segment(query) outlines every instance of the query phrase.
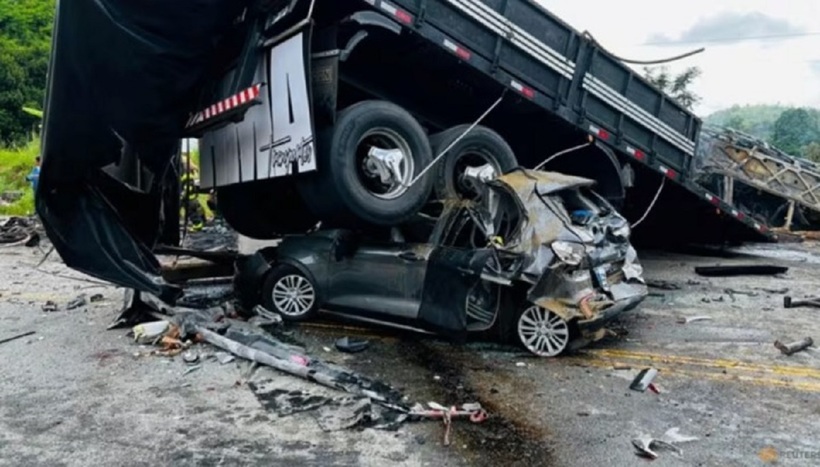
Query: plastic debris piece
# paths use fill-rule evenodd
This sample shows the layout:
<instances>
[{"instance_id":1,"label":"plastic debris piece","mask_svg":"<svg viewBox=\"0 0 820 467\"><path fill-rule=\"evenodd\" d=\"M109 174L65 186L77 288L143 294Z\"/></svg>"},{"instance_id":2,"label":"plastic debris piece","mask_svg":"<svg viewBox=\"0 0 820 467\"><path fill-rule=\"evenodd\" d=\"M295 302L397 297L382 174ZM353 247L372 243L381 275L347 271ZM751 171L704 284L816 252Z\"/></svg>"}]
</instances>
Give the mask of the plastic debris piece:
<instances>
[{"instance_id":1,"label":"plastic debris piece","mask_svg":"<svg viewBox=\"0 0 820 467\"><path fill-rule=\"evenodd\" d=\"M525 362L516 362L515 365L517 367L525 367L527 366Z\"/></svg>"},{"instance_id":2,"label":"plastic debris piece","mask_svg":"<svg viewBox=\"0 0 820 467\"><path fill-rule=\"evenodd\" d=\"M223 365L226 364L233 362L235 358L232 354L225 352L220 351L215 354L216 358L219 363Z\"/></svg>"},{"instance_id":3,"label":"plastic debris piece","mask_svg":"<svg viewBox=\"0 0 820 467\"><path fill-rule=\"evenodd\" d=\"M670 443L661 440L655 439L648 435L642 435L631 440L633 445L637 450L636 454L643 457L647 457L653 459L657 459L659 456L657 452L653 451L653 449L666 448L674 451L679 454L682 454L681 449Z\"/></svg>"},{"instance_id":4,"label":"plastic debris piece","mask_svg":"<svg viewBox=\"0 0 820 467\"><path fill-rule=\"evenodd\" d=\"M25 337L35 334L35 331L30 331L20 334L0 340L0 344L2 344ZM40 339L42 340L42 336Z\"/></svg>"},{"instance_id":5,"label":"plastic debris piece","mask_svg":"<svg viewBox=\"0 0 820 467\"><path fill-rule=\"evenodd\" d=\"M689 324L694 322L712 320L713 318L709 316L704 315L700 315L698 316L686 317L682 317L678 318L677 322L680 324Z\"/></svg>"},{"instance_id":6,"label":"plastic debris piece","mask_svg":"<svg viewBox=\"0 0 820 467\"><path fill-rule=\"evenodd\" d=\"M194 365L196 366L191 366L187 368L186 369L183 373L183 376L185 376L191 373L200 369L201 369L201 365Z\"/></svg>"},{"instance_id":7,"label":"plastic debris piece","mask_svg":"<svg viewBox=\"0 0 820 467\"><path fill-rule=\"evenodd\" d=\"M141 324L133 327L132 331L134 335L134 339L137 343L144 344L153 344L163 336L170 328L170 323L167 321L155 321Z\"/></svg>"},{"instance_id":8,"label":"plastic debris piece","mask_svg":"<svg viewBox=\"0 0 820 467\"><path fill-rule=\"evenodd\" d=\"M355 353L363 351L367 349L370 345L369 341L365 340L346 337L342 337L335 342L335 347L340 351L350 353Z\"/></svg>"},{"instance_id":9,"label":"plastic debris piece","mask_svg":"<svg viewBox=\"0 0 820 467\"><path fill-rule=\"evenodd\" d=\"M677 284L669 281L663 280L647 280L646 283L649 288L652 288L664 290L679 290L682 288Z\"/></svg>"},{"instance_id":10,"label":"plastic debris piece","mask_svg":"<svg viewBox=\"0 0 820 467\"><path fill-rule=\"evenodd\" d=\"M788 356L806 349L810 347L814 344L812 337L807 337L798 341L786 344L778 340L774 342L775 347L779 349L782 353Z\"/></svg>"},{"instance_id":11,"label":"plastic debris piece","mask_svg":"<svg viewBox=\"0 0 820 467\"><path fill-rule=\"evenodd\" d=\"M698 275L709 277L726 277L746 275L772 275L781 274L786 272L790 268L772 265L759 265L751 264L749 265L716 266L696 267L695 270Z\"/></svg>"},{"instance_id":12,"label":"plastic debris piece","mask_svg":"<svg viewBox=\"0 0 820 467\"><path fill-rule=\"evenodd\" d=\"M71 310L82 307L87 305L87 300L85 295L80 295L74 299L69 302L66 306L66 310Z\"/></svg>"},{"instance_id":13,"label":"plastic debris piece","mask_svg":"<svg viewBox=\"0 0 820 467\"><path fill-rule=\"evenodd\" d=\"M95 303L98 302L103 301L105 297L104 296L103 294L94 294L89 299L91 303Z\"/></svg>"},{"instance_id":14,"label":"plastic debris piece","mask_svg":"<svg viewBox=\"0 0 820 467\"><path fill-rule=\"evenodd\" d=\"M639 373L635 378L629 388L634 391L645 392L650 385L658 374L658 370L653 368L647 368L640 371Z\"/></svg>"},{"instance_id":15,"label":"plastic debris piece","mask_svg":"<svg viewBox=\"0 0 820 467\"><path fill-rule=\"evenodd\" d=\"M196 352L190 351L188 351L183 353L182 357L184 362L188 364L193 364L197 363L200 359L200 357Z\"/></svg>"},{"instance_id":16,"label":"plastic debris piece","mask_svg":"<svg viewBox=\"0 0 820 467\"><path fill-rule=\"evenodd\" d=\"M659 387L655 383L651 383L648 385L648 389L652 392L656 394L661 394L661 391Z\"/></svg>"},{"instance_id":17,"label":"plastic debris piece","mask_svg":"<svg viewBox=\"0 0 820 467\"><path fill-rule=\"evenodd\" d=\"M59 310L58 305L54 302L50 300L43 304L42 307L42 311L47 312L55 312Z\"/></svg>"},{"instance_id":18,"label":"plastic debris piece","mask_svg":"<svg viewBox=\"0 0 820 467\"><path fill-rule=\"evenodd\" d=\"M811 298L803 300L796 300L792 297L788 296L784 296L784 308L809 307L820 307L820 299L816 298Z\"/></svg>"},{"instance_id":19,"label":"plastic debris piece","mask_svg":"<svg viewBox=\"0 0 820 467\"><path fill-rule=\"evenodd\" d=\"M283 323L282 317L277 313L269 310L260 305L256 305L253 309L253 313L264 321L264 323L260 323L260 325L278 325Z\"/></svg>"}]
</instances>

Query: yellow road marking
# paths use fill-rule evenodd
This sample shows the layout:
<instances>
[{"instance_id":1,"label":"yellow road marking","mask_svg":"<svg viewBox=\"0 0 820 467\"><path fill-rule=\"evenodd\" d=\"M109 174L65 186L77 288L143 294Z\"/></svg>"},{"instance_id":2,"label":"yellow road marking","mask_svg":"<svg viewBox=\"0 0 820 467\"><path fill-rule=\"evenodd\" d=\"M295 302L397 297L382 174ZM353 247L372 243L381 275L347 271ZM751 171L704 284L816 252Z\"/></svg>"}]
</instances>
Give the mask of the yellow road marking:
<instances>
[{"instance_id":1,"label":"yellow road marking","mask_svg":"<svg viewBox=\"0 0 820 467\"><path fill-rule=\"evenodd\" d=\"M609 349L593 350L585 352L596 356L637 360L648 360L653 362L686 364L721 369L734 369L748 371L755 371L771 373L789 376L796 376L820 379L820 369L778 365L766 365L747 363L736 360L724 359L713 359L637 352Z\"/></svg>"},{"instance_id":2,"label":"yellow road marking","mask_svg":"<svg viewBox=\"0 0 820 467\"><path fill-rule=\"evenodd\" d=\"M610 368L616 363L637 366L651 365L662 373L704 379L727 382L738 382L767 387L780 387L812 392L820 392L820 371L813 368L754 364L726 359L711 359L618 350L590 350L583 352L586 356L573 360L596 367ZM781 378L771 377L772 374L781 376ZM717 372L708 369L721 370Z\"/></svg>"}]
</instances>

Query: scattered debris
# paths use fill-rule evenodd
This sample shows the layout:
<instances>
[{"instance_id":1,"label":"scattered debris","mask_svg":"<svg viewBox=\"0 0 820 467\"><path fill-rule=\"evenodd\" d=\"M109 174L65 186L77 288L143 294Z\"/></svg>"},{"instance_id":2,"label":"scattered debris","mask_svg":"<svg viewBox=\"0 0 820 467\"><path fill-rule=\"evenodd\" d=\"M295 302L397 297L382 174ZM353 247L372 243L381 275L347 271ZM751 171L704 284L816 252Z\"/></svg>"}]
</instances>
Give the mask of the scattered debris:
<instances>
[{"instance_id":1,"label":"scattered debris","mask_svg":"<svg viewBox=\"0 0 820 467\"><path fill-rule=\"evenodd\" d=\"M226 352L220 351L215 354L215 355L218 362L223 365L226 364L233 362L236 358L231 354Z\"/></svg>"},{"instance_id":2,"label":"scattered debris","mask_svg":"<svg viewBox=\"0 0 820 467\"><path fill-rule=\"evenodd\" d=\"M370 345L369 341L365 340L346 337L342 337L335 342L335 347L340 351L350 353L355 353L363 351L367 349Z\"/></svg>"},{"instance_id":3,"label":"scattered debris","mask_svg":"<svg viewBox=\"0 0 820 467\"><path fill-rule=\"evenodd\" d=\"M757 287L757 289L770 294L784 294L788 293L790 289L788 288L781 288L775 289L771 288Z\"/></svg>"},{"instance_id":4,"label":"scattered debris","mask_svg":"<svg viewBox=\"0 0 820 467\"><path fill-rule=\"evenodd\" d=\"M820 308L820 298L810 298L802 300L795 300L790 296L784 296L784 308L809 307L816 307Z\"/></svg>"},{"instance_id":5,"label":"scattered debris","mask_svg":"<svg viewBox=\"0 0 820 467\"><path fill-rule=\"evenodd\" d=\"M645 368L639 372L639 373L635 378L630 386L631 391L632 390L641 392L645 392L652 382L657 375L659 370L652 368Z\"/></svg>"},{"instance_id":6,"label":"scattered debris","mask_svg":"<svg viewBox=\"0 0 820 467\"><path fill-rule=\"evenodd\" d=\"M282 417L296 413L314 410L330 402L330 398L325 396L315 395L303 391L295 390L289 390L273 387L271 387L273 380L267 380L259 382L249 382L248 386L265 409Z\"/></svg>"},{"instance_id":7,"label":"scattered debris","mask_svg":"<svg viewBox=\"0 0 820 467\"><path fill-rule=\"evenodd\" d=\"M487 419L488 415L479 403L474 403L464 404L460 407L454 406L448 408L434 402L427 402L428 409L417 403L410 411L410 415L416 417L430 419L442 419L445 426L444 442L444 446L450 446L451 419L458 417L469 417L469 420L474 423L480 423Z\"/></svg>"},{"instance_id":8,"label":"scattered debris","mask_svg":"<svg viewBox=\"0 0 820 467\"><path fill-rule=\"evenodd\" d=\"M0 340L0 344L2 344L16 340L25 337L35 334L35 331L30 331Z\"/></svg>"},{"instance_id":9,"label":"scattered debris","mask_svg":"<svg viewBox=\"0 0 820 467\"><path fill-rule=\"evenodd\" d=\"M0 226L0 243L9 246L16 246L23 245L27 247L34 247L40 244L40 232L41 228L36 217L25 218L19 217L12 217Z\"/></svg>"},{"instance_id":10,"label":"scattered debris","mask_svg":"<svg viewBox=\"0 0 820 467\"><path fill-rule=\"evenodd\" d=\"M156 321L141 324L133 327L132 331L136 342L140 344L153 344L163 337L163 336L170 328L170 322L166 321Z\"/></svg>"},{"instance_id":11,"label":"scattered debris","mask_svg":"<svg viewBox=\"0 0 820 467\"><path fill-rule=\"evenodd\" d=\"M774 346L780 350L784 354L788 356L806 349L810 347L814 344L812 337L807 337L798 341L786 344L785 344L778 340L774 342Z\"/></svg>"},{"instance_id":12,"label":"scattered debris","mask_svg":"<svg viewBox=\"0 0 820 467\"><path fill-rule=\"evenodd\" d=\"M653 438L652 436L644 434L632 440L633 446L637 449L636 454L640 456L655 459L659 457L658 453L653 450L662 448L671 450L679 455L683 454L682 450L674 444L695 441L701 439L699 437L682 435L678 427L672 427L659 439Z\"/></svg>"},{"instance_id":13,"label":"scattered debris","mask_svg":"<svg viewBox=\"0 0 820 467\"><path fill-rule=\"evenodd\" d=\"M158 342L164 345L169 338L183 345L181 339L192 339L198 342L206 342L251 362L252 370L262 364L336 390L347 392L350 396L342 398L317 398L301 393L297 394L249 382L248 385L266 407L292 412L298 407L313 409L318 424L325 431L364 426L383 429L393 429L409 418L420 419L443 419L447 428L444 440L449 443L450 419L458 417L467 417L475 423L485 420L488 415L478 403L447 408L430 402L427 409L417 404L411 408L404 404L405 397L392 387L341 367L306 355L302 348L279 341L271 334L255 325L226 317L224 308L216 307L202 310L168 306L153 295L143 293L142 298L131 301L134 306L146 305L156 311L143 311L149 315L159 317L164 313L172 314L168 320L157 321L135 326L133 330L136 340ZM186 369L184 375L201 368L201 363ZM221 361L227 360L224 351L215 355ZM187 363L191 360L186 354L182 356Z\"/></svg>"},{"instance_id":14,"label":"scattered debris","mask_svg":"<svg viewBox=\"0 0 820 467\"><path fill-rule=\"evenodd\" d=\"M55 312L59 309L57 304L53 301L50 300L41 306L43 312Z\"/></svg>"},{"instance_id":15,"label":"scattered debris","mask_svg":"<svg viewBox=\"0 0 820 467\"><path fill-rule=\"evenodd\" d=\"M648 389L652 392L656 394L661 394L661 391L659 386L654 383L650 383L648 386Z\"/></svg>"},{"instance_id":16,"label":"scattered debris","mask_svg":"<svg viewBox=\"0 0 820 467\"><path fill-rule=\"evenodd\" d=\"M603 410L587 405L586 408L577 412L577 415L583 417L599 415L612 416L616 415L614 411Z\"/></svg>"},{"instance_id":17,"label":"scattered debris","mask_svg":"<svg viewBox=\"0 0 820 467\"><path fill-rule=\"evenodd\" d=\"M183 353L182 357L184 362L190 365L196 364L200 359L200 357L198 353L191 351L187 351Z\"/></svg>"},{"instance_id":18,"label":"scattered debris","mask_svg":"<svg viewBox=\"0 0 820 467\"><path fill-rule=\"evenodd\" d=\"M632 444L637 450L636 454L640 456L655 459L659 457L659 455L651 449L667 448L681 455L682 455L682 450L672 444L652 437L648 435L642 435L642 436L632 439Z\"/></svg>"},{"instance_id":19,"label":"scattered debris","mask_svg":"<svg viewBox=\"0 0 820 467\"><path fill-rule=\"evenodd\" d=\"M758 293L750 291L746 291L733 289L731 288L726 288L728 289L724 289L724 293L725 293L731 296L736 295L745 295L751 297L757 297Z\"/></svg>"},{"instance_id":20,"label":"scattered debris","mask_svg":"<svg viewBox=\"0 0 820 467\"><path fill-rule=\"evenodd\" d=\"M274 324L278 325L283 323L282 317L277 313L269 310L265 308L261 305L257 305L252 309L255 315L264 319L269 323L265 324Z\"/></svg>"},{"instance_id":21,"label":"scattered debris","mask_svg":"<svg viewBox=\"0 0 820 467\"><path fill-rule=\"evenodd\" d=\"M87 300L85 295L83 294L70 301L66 306L66 310L71 310L82 307L87 305Z\"/></svg>"},{"instance_id":22,"label":"scattered debris","mask_svg":"<svg viewBox=\"0 0 820 467\"><path fill-rule=\"evenodd\" d=\"M679 290L682 288L677 284L671 282L663 280L647 280L646 283L649 288L652 288L664 290Z\"/></svg>"},{"instance_id":23,"label":"scattered debris","mask_svg":"<svg viewBox=\"0 0 820 467\"><path fill-rule=\"evenodd\" d=\"M100 293L99 293L91 296L89 300L90 300L91 303L96 303L104 300L104 295Z\"/></svg>"},{"instance_id":24,"label":"scattered debris","mask_svg":"<svg viewBox=\"0 0 820 467\"><path fill-rule=\"evenodd\" d=\"M524 362L516 362L515 365L517 367L525 367L528 365Z\"/></svg>"},{"instance_id":25,"label":"scattered debris","mask_svg":"<svg viewBox=\"0 0 820 467\"><path fill-rule=\"evenodd\" d=\"M185 376L198 370L201 369L201 365L196 365L185 368L187 369L183 372L183 376Z\"/></svg>"},{"instance_id":26,"label":"scattered debris","mask_svg":"<svg viewBox=\"0 0 820 467\"><path fill-rule=\"evenodd\" d=\"M698 315L700 316L684 317L680 317L677 319L677 323L682 324L689 324L695 322L701 321L712 320L713 318L709 316L703 315Z\"/></svg>"},{"instance_id":27,"label":"scattered debris","mask_svg":"<svg viewBox=\"0 0 820 467\"><path fill-rule=\"evenodd\" d=\"M725 277L745 275L772 275L781 274L786 272L790 268L772 265L742 265L720 266L696 267L695 272L699 275L707 277Z\"/></svg>"}]
</instances>

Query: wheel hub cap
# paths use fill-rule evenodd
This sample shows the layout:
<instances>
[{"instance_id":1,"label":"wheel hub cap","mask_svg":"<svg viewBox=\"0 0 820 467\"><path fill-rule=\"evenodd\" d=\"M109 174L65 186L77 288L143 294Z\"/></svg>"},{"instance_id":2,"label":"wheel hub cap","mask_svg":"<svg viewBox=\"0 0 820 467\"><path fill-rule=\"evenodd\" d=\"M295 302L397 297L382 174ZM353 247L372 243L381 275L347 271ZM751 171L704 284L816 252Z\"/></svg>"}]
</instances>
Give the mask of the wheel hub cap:
<instances>
[{"instance_id":1,"label":"wheel hub cap","mask_svg":"<svg viewBox=\"0 0 820 467\"><path fill-rule=\"evenodd\" d=\"M529 351L540 356L551 357L560 354L566 347L569 341L569 328L567 323L564 319L552 312L537 306L532 306L523 312L518 322L518 332L520 340Z\"/></svg>"},{"instance_id":2,"label":"wheel hub cap","mask_svg":"<svg viewBox=\"0 0 820 467\"><path fill-rule=\"evenodd\" d=\"M310 282L305 278L299 275L286 275L278 280L274 285L272 293L272 299L277 311L288 316L300 316L309 312L313 307L316 297L314 289Z\"/></svg>"}]
</instances>

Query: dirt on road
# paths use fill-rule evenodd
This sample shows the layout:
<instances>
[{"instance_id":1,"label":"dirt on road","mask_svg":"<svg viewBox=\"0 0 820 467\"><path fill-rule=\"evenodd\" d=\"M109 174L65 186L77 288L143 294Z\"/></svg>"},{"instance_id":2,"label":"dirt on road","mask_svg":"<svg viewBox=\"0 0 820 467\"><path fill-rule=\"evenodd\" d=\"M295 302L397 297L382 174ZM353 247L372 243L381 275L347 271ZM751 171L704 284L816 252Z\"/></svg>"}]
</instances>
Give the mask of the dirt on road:
<instances>
[{"instance_id":1,"label":"dirt on road","mask_svg":"<svg viewBox=\"0 0 820 467\"><path fill-rule=\"evenodd\" d=\"M641 252L646 277L658 286L643 304L620 320L620 334L558 359L537 359L516 348L478 342L460 346L423 336L325 321L294 328L292 336L315 355L399 387L410 400L451 404L479 401L491 414L485 423L454 422L449 447L443 446L444 427L438 422L405 423L398 431L363 429L323 432L309 412L281 417L266 411L248 387L247 381L267 381L284 389L331 395L331 390L239 361L224 365L209 359L191 373L180 356L171 358L149 355L151 349L136 345L123 330L105 330L122 306L123 289L96 283L62 265L54 256L35 271L44 254L36 248L12 247L0 249L0 339L31 330L36 334L0 345L0 465L412 465L635 465L640 462L630 441L643 434L659 438L669 431L698 439L676 443L682 452L658 449L661 465L760 465L776 459L777 465L817 465L820 458L820 354L814 348L787 357L774 347L774 340L820 339L819 309L805 308L783 309L783 296L803 297L818 294L820 250L815 244L753 246L711 257L684 253ZM753 262L789 266L789 272L775 277L704 278L693 273L696 266ZM333 341L343 335L369 338L372 346L362 354L343 354L334 350ZM628 386L639 370L650 367L660 370L655 382L659 393L631 391ZM79 294L102 294L104 299L70 311L64 306ZM41 310L48 300L60 306L56 313ZM681 325L680 320L697 315L710 318Z\"/></svg>"}]
</instances>

